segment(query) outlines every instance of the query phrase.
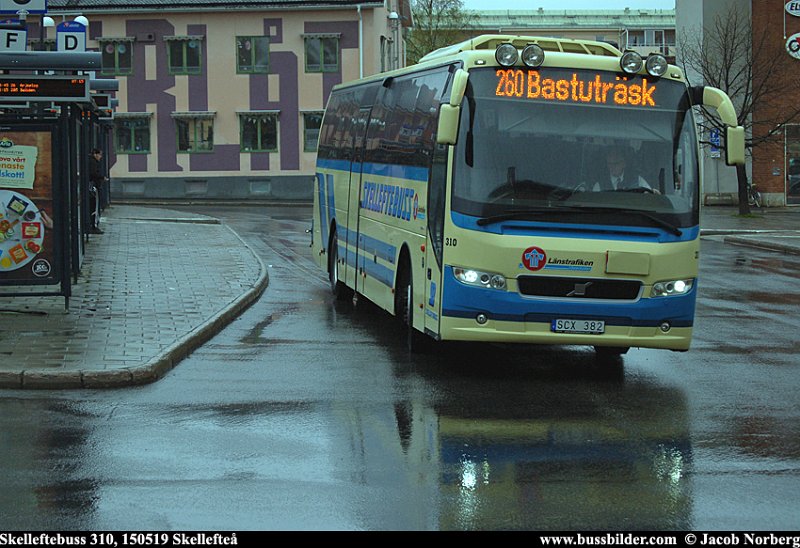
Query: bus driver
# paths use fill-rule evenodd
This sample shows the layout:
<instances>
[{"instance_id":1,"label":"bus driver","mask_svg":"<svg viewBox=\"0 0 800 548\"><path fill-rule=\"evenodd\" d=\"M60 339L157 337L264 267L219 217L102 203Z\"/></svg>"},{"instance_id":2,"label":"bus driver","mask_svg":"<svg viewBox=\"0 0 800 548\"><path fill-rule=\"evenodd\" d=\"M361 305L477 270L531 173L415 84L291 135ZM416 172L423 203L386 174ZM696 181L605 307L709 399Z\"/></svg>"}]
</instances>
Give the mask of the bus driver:
<instances>
[{"instance_id":1,"label":"bus driver","mask_svg":"<svg viewBox=\"0 0 800 548\"><path fill-rule=\"evenodd\" d=\"M659 192L653 189L645 179L631 170L626 171L627 165L626 153L618 147L612 147L607 150L606 157L606 162L607 172L594 186L594 191L606 191L629 190L634 191L638 189L655 193Z\"/></svg>"}]
</instances>

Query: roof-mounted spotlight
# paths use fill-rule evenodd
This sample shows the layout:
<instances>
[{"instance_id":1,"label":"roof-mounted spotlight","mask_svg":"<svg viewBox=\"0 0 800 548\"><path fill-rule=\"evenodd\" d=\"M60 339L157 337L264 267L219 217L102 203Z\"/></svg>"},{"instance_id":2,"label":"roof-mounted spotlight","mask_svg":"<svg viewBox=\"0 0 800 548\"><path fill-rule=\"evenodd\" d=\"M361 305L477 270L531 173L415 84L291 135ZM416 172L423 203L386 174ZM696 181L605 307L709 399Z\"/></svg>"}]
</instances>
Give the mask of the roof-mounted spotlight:
<instances>
[{"instance_id":1,"label":"roof-mounted spotlight","mask_svg":"<svg viewBox=\"0 0 800 548\"><path fill-rule=\"evenodd\" d=\"M620 58L620 67L623 72L630 75L638 73L642 69L644 62L640 54L634 51L628 51Z\"/></svg>"},{"instance_id":2,"label":"roof-mounted spotlight","mask_svg":"<svg viewBox=\"0 0 800 548\"><path fill-rule=\"evenodd\" d=\"M668 63L664 55L658 54L649 54L646 60L645 65L647 73L654 77L661 77L668 71Z\"/></svg>"},{"instance_id":3,"label":"roof-mounted spotlight","mask_svg":"<svg viewBox=\"0 0 800 548\"><path fill-rule=\"evenodd\" d=\"M510 43L503 43L498 46L495 53L495 57L497 61L501 66L508 67L512 66L518 61L518 52L515 46Z\"/></svg>"},{"instance_id":4,"label":"roof-mounted spotlight","mask_svg":"<svg viewBox=\"0 0 800 548\"><path fill-rule=\"evenodd\" d=\"M541 66L543 64L545 55L543 48L537 44L528 44L522 51L521 57L524 64L529 67L534 68Z\"/></svg>"}]
</instances>

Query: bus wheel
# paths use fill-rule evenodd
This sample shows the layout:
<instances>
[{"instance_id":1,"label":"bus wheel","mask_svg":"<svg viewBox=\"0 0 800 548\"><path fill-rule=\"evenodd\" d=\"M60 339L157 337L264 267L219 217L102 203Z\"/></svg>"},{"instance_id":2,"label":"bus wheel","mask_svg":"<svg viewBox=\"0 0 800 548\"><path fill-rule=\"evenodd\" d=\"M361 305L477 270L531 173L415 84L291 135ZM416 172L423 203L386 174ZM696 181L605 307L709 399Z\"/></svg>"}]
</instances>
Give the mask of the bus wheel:
<instances>
[{"instance_id":1,"label":"bus wheel","mask_svg":"<svg viewBox=\"0 0 800 548\"><path fill-rule=\"evenodd\" d=\"M347 300L352 296L352 292L339 278L339 272L338 241L336 231L334 228L329 246L328 261L328 268L331 291L337 301L343 301Z\"/></svg>"},{"instance_id":2,"label":"bus wheel","mask_svg":"<svg viewBox=\"0 0 800 548\"><path fill-rule=\"evenodd\" d=\"M410 352L415 353L423 352L426 348L426 336L414 328L413 321L413 284L410 267L407 260L406 260L398 273L397 284L395 294L395 310L396 316L400 322L406 334L407 347Z\"/></svg>"}]
</instances>

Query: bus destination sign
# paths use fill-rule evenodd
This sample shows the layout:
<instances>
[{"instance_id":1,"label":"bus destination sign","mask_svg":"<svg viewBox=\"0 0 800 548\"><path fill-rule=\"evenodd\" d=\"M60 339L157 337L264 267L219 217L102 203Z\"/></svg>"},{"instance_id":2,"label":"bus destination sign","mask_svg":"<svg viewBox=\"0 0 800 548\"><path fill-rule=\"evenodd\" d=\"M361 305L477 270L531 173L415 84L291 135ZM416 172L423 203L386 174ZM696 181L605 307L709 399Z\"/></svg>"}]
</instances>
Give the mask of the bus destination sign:
<instances>
[{"instance_id":1,"label":"bus destination sign","mask_svg":"<svg viewBox=\"0 0 800 548\"><path fill-rule=\"evenodd\" d=\"M0 102L38 101L57 102L89 102L89 82L87 78L71 76L62 77L54 76L19 75L1 75L0 80Z\"/></svg>"},{"instance_id":2,"label":"bus destination sign","mask_svg":"<svg viewBox=\"0 0 800 548\"><path fill-rule=\"evenodd\" d=\"M644 107L656 107L655 95L658 86L644 78L639 81L631 81L624 77L614 76L612 81L609 76L596 73L589 77L582 73L572 73L571 77L546 78L537 70L501 69L496 71L497 79L496 96L503 97L571 103Z\"/></svg>"}]
</instances>

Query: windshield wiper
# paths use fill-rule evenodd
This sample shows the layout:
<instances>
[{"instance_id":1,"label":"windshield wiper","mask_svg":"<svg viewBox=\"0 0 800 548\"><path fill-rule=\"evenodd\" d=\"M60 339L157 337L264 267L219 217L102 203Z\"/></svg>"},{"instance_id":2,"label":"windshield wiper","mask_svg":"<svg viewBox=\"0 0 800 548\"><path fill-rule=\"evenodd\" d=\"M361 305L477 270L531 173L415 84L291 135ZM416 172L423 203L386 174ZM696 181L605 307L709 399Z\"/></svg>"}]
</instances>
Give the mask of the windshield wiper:
<instances>
[{"instance_id":1,"label":"windshield wiper","mask_svg":"<svg viewBox=\"0 0 800 548\"><path fill-rule=\"evenodd\" d=\"M580 212L582 209L568 206L555 205L551 207L543 207L531 209L518 210L491 216L480 218L475 222L480 226L484 226L508 220L525 219L528 217L557 212Z\"/></svg>"},{"instance_id":2,"label":"windshield wiper","mask_svg":"<svg viewBox=\"0 0 800 548\"><path fill-rule=\"evenodd\" d=\"M681 229L671 223L668 222L645 211L636 209L622 208L598 207L578 207L577 209L600 213L618 213L635 214L645 218L651 221L658 226L667 230L677 236L681 236L683 233Z\"/></svg>"},{"instance_id":3,"label":"windshield wiper","mask_svg":"<svg viewBox=\"0 0 800 548\"><path fill-rule=\"evenodd\" d=\"M674 225L662 219L644 211L636 209L605 207L587 206L555 206L521 210L481 218L476 222L480 226L485 226L491 224L508 220L523 219L530 217L548 213L615 213L636 214L649 220L658 226L667 230L677 236L681 236L683 233L681 229Z\"/></svg>"}]
</instances>

